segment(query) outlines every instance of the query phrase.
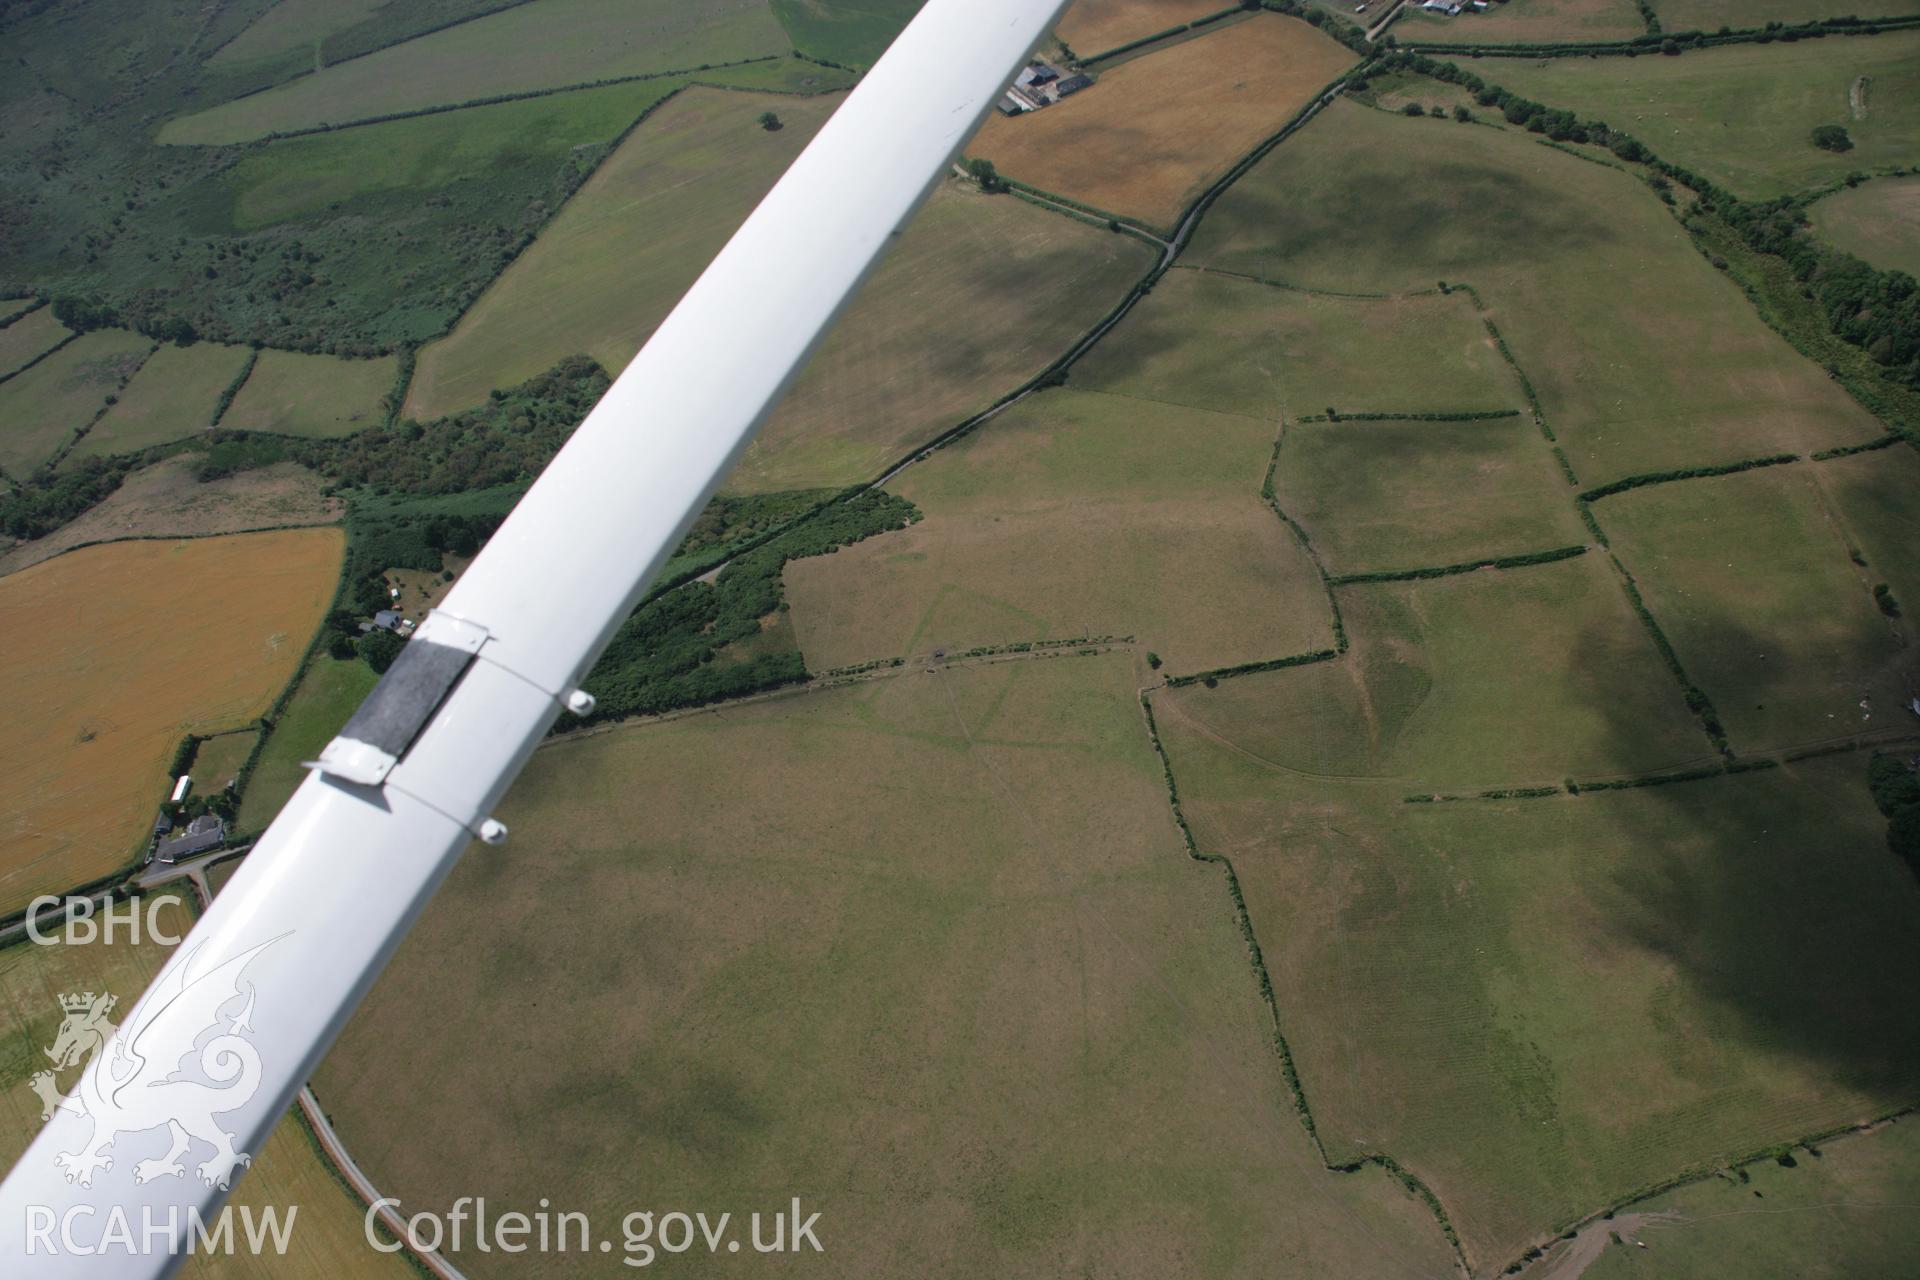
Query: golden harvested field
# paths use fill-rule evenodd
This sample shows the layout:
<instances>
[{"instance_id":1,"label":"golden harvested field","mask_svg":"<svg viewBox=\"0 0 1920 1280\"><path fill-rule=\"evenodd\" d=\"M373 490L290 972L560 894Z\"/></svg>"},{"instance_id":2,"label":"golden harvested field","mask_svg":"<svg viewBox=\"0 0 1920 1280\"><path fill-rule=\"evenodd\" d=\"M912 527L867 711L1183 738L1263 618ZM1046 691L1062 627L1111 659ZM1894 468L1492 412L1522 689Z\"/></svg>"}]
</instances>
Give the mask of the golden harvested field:
<instances>
[{"instance_id":1,"label":"golden harvested field","mask_svg":"<svg viewBox=\"0 0 1920 1280\"><path fill-rule=\"evenodd\" d=\"M67 337L69 331L54 317L50 308L43 307L28 314L0 329L0 376L12 373Z\"/></svg>"},{"instance_id":2,"label":"golden harvested field","mask_svg":"<svg viewBox=\"0 0 1920 1280\"><path fill-rule=\"evenodd\" d=\"M38 540L17 545L0 555L0 575L12 573L83 545L135 538L192 537L334 523L341 518L343 503L322 493L323 481L314 473L294 463L280 463L203 483L194 479L192 455L168 459L132 473L116 492L81 516Z\"/></svg>"},{"instance_id":3,"label":"golden harvested field","mask_svg":"<svg viewBox=\"0 0 1920 1280\"><path fill-rule=\"evenodd\" d=\"M69 456L75 459L129 452L183 438L208 428L221 392L238 375L248 356L246 348L197 342L189 347L162 345L119 394L118 400L78 443Z\"/></svg>"},{"instance_id":4,"label":"golden harvested field","mask_svg":"<svg viewBox=\"0 0 1920 1280\"><path fill-rule=\"evenodd\" d=\"M871 479L906 453L987 406L1037 373L1110 310L1154 262L1154 249L1131 236L1116 235L1008 197L983 195L970 183L953 179L938 190L844 316L727 479L729 491L772 491L844 484Z\"/></svg>"},{"instance_id":5,"label":"golden harvested field","mask_svg":"<svg viewBox=\"0 0 1920 1280\"><path fill-rule=\"evenodd\" d=\"M592 82L617 77L689 69L758 57L786 56L792 47L765 0L535 0L342 62L269 90L168 122L159 132L159 141L171 144L227 144L260 137L267 133L363 119L486 96Z\"/></svg>"},{"instance_id":6,"label":"golden harvested field","mask_svg":"<svg viewBox=\"0 0 1920 1280\"><path fill-rule=\"evenodd\" d=\"M1261 420L1109 395L1056 389L1031 398L962 440L902 473L888 488L921 506L925 520L828 555L790 562L785 572L792 619L810 670L821 670L878 658L1081 635L1134 635L1176 674L1286 656L1331 645L1331 619L1323 587L1306 553L1259 497L1274 429Z\"/></svg>"},{"instance_id":7,"label":"golden harvested field","mask_svg":"<svg viewBox=\"0 0 1920 1280\"><path fill-rule=\"evenodd\" d=\"M1646 27L1634 0L1504 0L1483 13L1467 12L1450 18L1424 13L1416 2L1408 4L1391 30L1401 42L1548 43L1627 39L1646 34ZM1666 20L1662 22L1672 30L1684 29Z\"/></svg>"},{"instance_id":8,"label":"golden harvested field","mask_svg":"<svg viewBox=\"0 0 1920 1280\"><path fill-rule=\"evenodd\" d=\"M383 422L386 409L383 398L392 392L398 374L395 356L357 360L276 350L262 350L247 381L218 425L224 428L316 437L346 436Z\"/></svg>"},{"instance_id":9,"label":"golden harvested field","mask_svg":"<svg viewBox=\"0 0 1920 1280\"><path fill-rule=\"evenodd\" d=\"M337 529L308 529L173 542L143 541L84 548L0 579L0 680L8 689L11 732L0 742L0 849L0 915L18 909L36 893L60 890L111 873L132 858L166 789L166 767L182 735L241 727L265 711L293 673L334 592L345 540Z\"/></svg>"},{"instance_id":10,"label":"golden harvested field","mask_svg":"<svg viewBox=\"0 0 1920 1280\"><path fill-rule=\"evenodd\" d=\"M46 462L80 429L86 426L145 360L156 344L141 334L115 330L87 332L41 362L0 384L0 468L21 479Z\"/></svg>"},{"instance_id":11,"label":"golden harvested field","mask_svg":"<svg viewBox=\"0 0 1920 1280\"><path fill-rule=\"evenodd\" d=\"M275 1128L232 1195L238 1238L241 1211L297 1208L286 1255L255 1258L243 1251L231 1256L190 1258L178 1274L197 1280L411 1280L417 1274L396 1255L378 1254L365 1244L362 1207L325 1164L302 1120L289 1116ZM39 1098L27 1085L28 1078L47 1064L39 1051L53 1042L63 1015L57 997L72 991L108 992L120 998L119 1013L124 1015L166 958L166 950L148 941L136 946L118 938L112 945L15 945L0 951L0 1165L12 1166L42 1125ZM196 915L189 901L170 891L149 898L167 904L156 908L161 928L181 934ZM98 1186L111 1195L123 1176L131 1186L131 1159L121 1158ZM70 1088L72 1080L63 1075L56 1082Z\"/></svg>"},{"instance_id":12,"label":"golden harvested field","mask_svg":"<svg viewBox=\"0 0 1920 1280\"><path fill-rule=\"evenodd\" d=\"M1196 20L1232 6L1219 0L1076 0L1061 17L1054 31L1080 58L1088 58L1125 44Z\"/></svg>"},{"instance_id":13,"label":"golden harvested field","mask_svg":"<svg viewBox=\"0 0 1920 1280\"><path fill-rule=\"evenodd\" d=\"M810 98L733 92L696 86L661 107L611 155L544 229L471 307L448 337L423 347L404 411L423 421L479 404L494 387L518 385L572 354L589 354L616 376L841 101L839 94ZM777 132L763 131L756 118L767 109L777 112L785 126Z\"/></svg>"},{"instance_id":14,"label":"golden harvested field","mask_svg":"<svg viewBox=\"0 0 1920 1280\"><path fill-rule=\"evenodd\" d=\"M820 1218L821 1252L784 1257L783 1274L827 1277L1330 1276L1429 1280L1447 1274L1450 1256L1430 1213L1380 1170L1328 1174L1295 1117L1222 871L1186 858L1136 703L1137 664L1119 655L1019 661L899 677L555 742L539 751L501 809L517 843L460 862L319 1071L316 1088L381 1190L420 1208L475 1194L502 1208L551 1199L613 1222L635 1205L703 1205L741 1217L797 1194ZM528 1255L527 1276L605 1276L604 1261ZM769 1268L746 1251L699 1256L702 1274L749 1278ZM568 885L568 927L556 927L554 885ZM456 1019L420 1018L424 1007L459 1008Z\"/></svg>"},{"instance_id":15,"label":"golden harvested field","mask_svg":"<svg viewBox=\"0 0 1920 1280\"><path fill-rule=\"evenodd\" d=\"M1094 86L1036 113L1011 118L994 113L966 149L969 156L990 158L1003 175L1099 208L1168 228L1199 193L1260 142L1277 131L1325 85L1356 62L1354 54L1308 24L1275 14L1264 14L1117 66L1101 74Z\"/></svg>"}]
</instances>

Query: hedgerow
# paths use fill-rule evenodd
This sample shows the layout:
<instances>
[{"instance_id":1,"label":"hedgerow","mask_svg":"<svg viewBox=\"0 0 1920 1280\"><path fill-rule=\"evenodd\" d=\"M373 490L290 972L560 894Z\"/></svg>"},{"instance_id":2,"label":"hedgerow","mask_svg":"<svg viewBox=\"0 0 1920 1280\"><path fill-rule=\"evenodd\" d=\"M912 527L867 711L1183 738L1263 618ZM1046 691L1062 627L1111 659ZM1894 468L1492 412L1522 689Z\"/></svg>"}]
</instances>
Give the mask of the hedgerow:
<instances>
[{"instance_id":1,"label":"hedgerow","mask_svg":"<svg viewBox=\"0 0 1920 1280\"><path fill-rule=\"evenodd\" d=\"M1509 569L1558 562L1585 554L1588 548L1584 546L1569 546L1551 550L1444 565L1403 570L1374 571L1334 576L1330 581L1337 586L1429 579L1468 573L1486 569Z\"/></svg>"},{"instance_id":2,"label":"hedgerow","mask_svg":"<svg viewBox=\"0 0 1920 1280\"><path fill-rule=\"evenodd\" d=\"M1762 468L1788 464L1799 461L1799 454L1783 453L1728 464L1682 469L1636 475L1585 491L1578 496L1581 503L1591 503L1607 497L1644 487L1689 479L1725 476Z\"/></svg>"}]
</instances>

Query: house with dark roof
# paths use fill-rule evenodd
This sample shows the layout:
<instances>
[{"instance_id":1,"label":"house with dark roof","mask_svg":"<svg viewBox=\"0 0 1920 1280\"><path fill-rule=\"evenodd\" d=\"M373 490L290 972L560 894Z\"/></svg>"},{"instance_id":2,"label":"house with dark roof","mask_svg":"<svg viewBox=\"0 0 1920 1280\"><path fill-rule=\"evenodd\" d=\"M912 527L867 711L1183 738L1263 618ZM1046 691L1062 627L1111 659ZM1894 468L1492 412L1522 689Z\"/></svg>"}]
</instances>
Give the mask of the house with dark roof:
<instances>
[{"instance_id":1,"label":"house with dark roof","mask_svg":"<svg viewBox=\"0 0 1920 1280\"><path fill-rule=\"evenodd\" d=\"M226 836L224 821L215 814L203 814L190 822L182 834L161 842L155 847L155 860L162 863L174 863L181 859L214 849L224 843Z\"/></svg>"}]
</instances>

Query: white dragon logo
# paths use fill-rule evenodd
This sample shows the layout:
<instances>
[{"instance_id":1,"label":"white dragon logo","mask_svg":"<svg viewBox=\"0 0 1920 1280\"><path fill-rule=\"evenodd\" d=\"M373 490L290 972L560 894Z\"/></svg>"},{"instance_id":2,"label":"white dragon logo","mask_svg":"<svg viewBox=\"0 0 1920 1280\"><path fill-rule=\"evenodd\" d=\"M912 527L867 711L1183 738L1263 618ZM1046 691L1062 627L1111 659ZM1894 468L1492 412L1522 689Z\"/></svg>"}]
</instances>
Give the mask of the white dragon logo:
<instances>
[{"instance_id":1,"label":"white dragon logo","mask_svg":"<svg viewBox=\"0 0 1920 1280\"><path fill-rule=\"evenodd\" d=\"M251 1164L251 1156L234 1148L235 1137L213 1119L247 1104L259 1087L262 1072L256 1048L244 1035L252 1030L253 986L239 983L244 967L272 941L239 954L204 973L193 973L198 948L138 1002L126 1024L117 1027L106 1019L116 1003L114 996L89 992L60 997L65 1016L53 1046L44 1051L55 1067L36 1073L28 1083L41 1099L43 1121L63 1110L93 1120L92 1137L80 1148L55 1157L67 1180L89 1188L96 1172L114 1168L108 1152L118 1138L166 1126L172 1144L163 1158L137 1161L132 1172L138 1183L186 1173L181 1161L196 1140L213 1146L213 1155L197 1167L199 1178L210 1186L227 1189L238 1167ZM81 1064L91 1052L96 1070L83 1076L73 1094L59 1093L55 1074ZM223 1018L220 1010L244 993L246 1003L239 1013ZM194 1066L212 1085L185 1076L182 1071Z\"/></svg>"}]
</instances>

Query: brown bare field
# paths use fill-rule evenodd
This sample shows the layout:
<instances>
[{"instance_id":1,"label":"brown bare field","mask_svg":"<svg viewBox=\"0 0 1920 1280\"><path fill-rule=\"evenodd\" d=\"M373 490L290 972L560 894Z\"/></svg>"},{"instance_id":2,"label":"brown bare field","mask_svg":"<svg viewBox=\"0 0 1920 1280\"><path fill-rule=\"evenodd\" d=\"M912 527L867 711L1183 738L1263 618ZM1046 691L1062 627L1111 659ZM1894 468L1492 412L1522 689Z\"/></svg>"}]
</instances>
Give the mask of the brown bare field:
<instances>
[{"instance_id":1,"label":"brown bare field","mask_svg":"<svg viewBox=\"0 0 1920 1280\"><path fill-rule=\"evenodd\" d=\"M0 914L16 910L38 892L58 891L110 873L128 862L145 838L153 810L165 796L167 763L183 734L239 728L263 713L292 675L334 592L345 539L336 529L307 529L180 541L142 541L83 548L0 579L0 678L9 690L11 732L0 744L0 848Z\"/></svg>"},{"instance_id":2,"label":"brown bare field","mask_svg":"<svg viewBox=\"0 0 1920 1280\"><path fill-rule=\"evenodd\" d=\"M1056 24L1055 32L1081 58L1090 57L1132 41L1159 33L1231 7L1220 0L1075 0Z\"/></svg>"},{"instance_id":3,"label":"brown bare field","mask_svg":"<svg viewBox=\"0 0 1920 1280\"><path fill-rule=\"evenodd\" d=\"M53 315L50 307L42 307L0 329L0 376L12 373L68 336L68 331Z\"/></svg>"},{"instance_id":4,"label":"brown bare field","mask_svg":"<svg viewBox=\"0 0 1920 1280\"><path fill-rule=\"evenodd\" d=\"M798 1194L819 1219L822 1252L786 1256L782 1270L812 1276L1441 1276L1450 1257L1430 1214L1380 1170L1327 1174L1294 1115L1221 871L1186 858L1134 697L1138 670L1125 656L1067 657L944 669L560 740L539 751L501 810L517 843L461 862L320 1069L316 1087L372 1179L416 1209L471 1193L505 1209L547 1197L611 1222L637 1205L699 1205L743 1219ZM600 1258L528 1256L531 1276L604 1274ZM717 1276L764 1274L767 1260L720 1250L697 1264ZM566 927L556 927L554 885L566 885ZM421 1018L425 1007L459 1008L459 1019Z\"/></svg>"},{"instance_id":5,"label":"brown bare field","mask_svg":"<svg viewBox=\"0 0 1920 1280\"><path fill-rule=\"evenodd\" d=\"M232 1193L238 1237L241 1212L298 1207L285 1256L253 1257L242 1250L230 1255L190 1257L178 1274L196 1280L329 1280L409 1280L417 1274L398 1256L378 1254L365 1244L362 1207L325 1164L302 1121L289 1116L275 1128ZM115 1020L126 1012L166 958L165 949L148 941L134 946L123 935L111 944L67 945L16 944L0 952L0 1092L0 1165L12 1166L42 1125L39 1097L27 1085L28 1076L47 1065L39 1050L53 1043L63 1014L56 997L67 992L110 992L121 1000ZM148 899L169 904L156 908L158 922L170 932L183 933L195 915L190 902L170 890ZM99 1186L110 1195L124 1176L130 1187L133 1159L122 1154ZM72 1086L63 1074L57 1083Z\"/></svg>"},{"instance_id":6,"label":"brown bare field","mask_svg":"<svg viewBox=\"0 0 1920 1280\"><path fill-rule=\"evenodd\" d=\"M1575 1219L1688 1168L1702 1170L1912 1102L1920 1044L1907 989L1920 955L1920 884L1885 847L1885 822L1866 795L1864 755L1853 754L1703 782L1528 800L1403 804L1404 785L1296 775L1236 736L1214 737L1182 715L1246 681L1157 695L1154 706L1200 847L1233 858L1317 1127L1334 1160L1386 1152L1425 1180L1446 1206L1477 1276L1491 1276ZM1314 689L1269 704L1307 731ZM1628 740L1641 729L1624 710L1614 730Z\"/></svg>"},{"instance_id":7,"label":"brown bare field","mask_svg":"<svg viewBox=\"0 0 1920 1280\"><path fill-rule=\"evenodd\" d=\"M397 376L397 360L392 356L362 360L267 349L262 351L249 377L218 425L224 428L327 438L349 435L382 422L386 411L384 398L392 392Z\"/></svg>"},{"instance_id":8,"label":"brown bare field","mask_svg":"<svg viewBox=\"0 0 1920 1280\"><path fill-rule=\"evenodd\" d=\"M725 483L733 491L773 491L839 485L871 479L902 456L1036 375L1111 308L1154 261L1153 249L1134 237L1115 235L1008 197L983 195L970 183L954 180L937 190L768 421Z\"/></svg>"},{"instance_id":9,"label":"brown bare field","mask_svg":"<svg viewBox=\"0 0 1920 1280\"><path fill-rule=\"evenodd\" d=\"M888 488L921 506L922 522L825 556L790 562L785 576L794 625L810 669L821 670L878 658L1081 635L1134 635L1178 673L1281 657L1330 645L1332 617L1311 559L1258 496L1272 441L1272 426L1255 419L1109 395L1060 389L1031 398L961 441L902 473Z\"/></svg>"},{"instance_id":10,"label":"brown bare field","mask_svg":"<svg viewBox=\"0 0 1920 1280\"><path fill-rule=\"evenodd\" d=\"M991 159L1004 175L1100 208L1168 228L1192 199L1258 143L1275 132L1318 91L1357 60L1351 52L1303 22L1273 14L1264 14L1109 69L1092 87L1040 112L1018 117L992 115L967 148L968 155Z\"/></svg>"},{"instance_id":11,"label":"brown bare field","mask_svg":"<svg viewBox=\"0 0 1920 1280\"><path fill-rule=\"evenodd\" d=\"M1546 43L1626 39L1646 34L1646 27L1634 0L1504 0L1483 13L1468 11L1450 18L1427 14L1411 2L1392 30L1401 42ZM1670 30L1686 29L1669 23Z\"/></svg>"},{"instance_id":12,"label":"brown bare field","mask_svg":"<svg viewBox=\"0 0 1920 1280\"><path fill-rule=\"evenodd\" d=\"M1783 466L1639 489L1596 503L1593 511L1694 681L1713 698L1736 750L1753 751L1808 746L1909 729L1915 724L1905 704L1920 692L1920 660L1872 601L1870 572L1850 562L1846 540L1811 466Z\"/></svg>"},{"instance_id":13,"label":"brown bare field","mask_svg":"<svg viewBox=\"0 0 1920 1280\"><path fill-rule=\"evenodd\" d=\"M190 537L332 523L340 519L343 508L339 500L323 495L321 478L300 465L286 462L204 483L194 480L192 458L171 458L133 473L116 492L81 516L38 540L16 545L0 556L0 575L10 574L83 545L137 538Z\"/></svg>"}]
</instances>

